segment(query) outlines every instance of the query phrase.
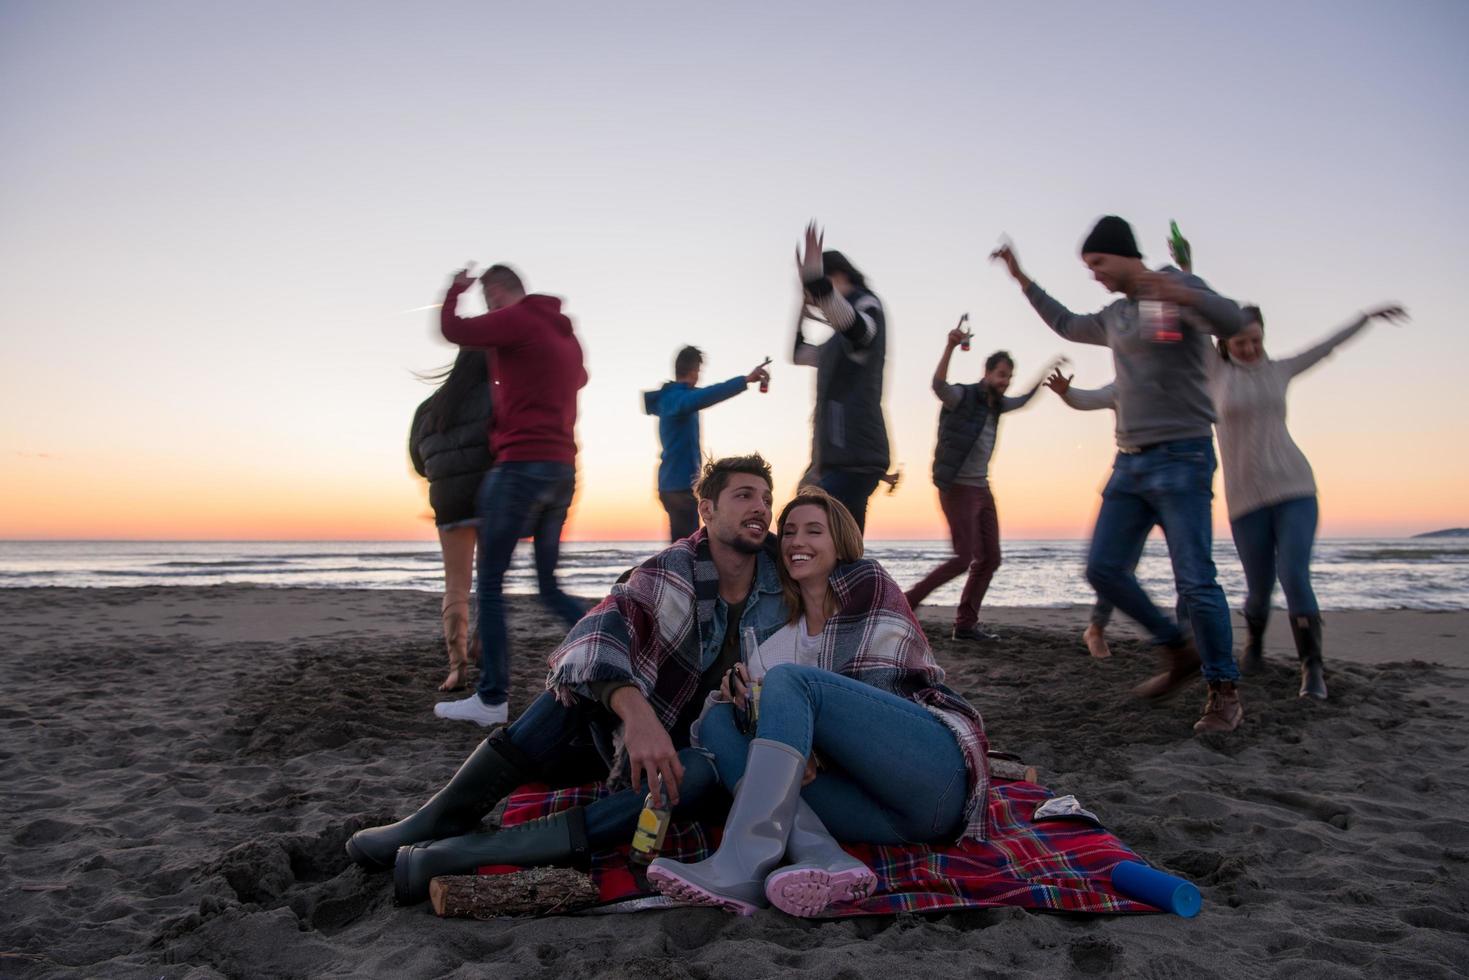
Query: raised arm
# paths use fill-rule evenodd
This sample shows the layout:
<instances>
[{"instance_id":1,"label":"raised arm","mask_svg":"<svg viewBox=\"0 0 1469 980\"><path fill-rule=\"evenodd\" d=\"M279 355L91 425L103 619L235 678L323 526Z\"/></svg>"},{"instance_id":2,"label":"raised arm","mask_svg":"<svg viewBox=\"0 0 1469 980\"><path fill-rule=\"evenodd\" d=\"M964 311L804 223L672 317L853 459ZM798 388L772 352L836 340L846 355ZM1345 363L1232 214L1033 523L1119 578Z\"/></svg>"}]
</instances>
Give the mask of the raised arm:
<instances>
[{"instance_id":1,"label":"raised arm","mask_svg":"<svg viewBox=\"0 0 1469 980\"><path fill-rule=\"evenodd\" d=\"M1041 387L1048 383L1048 376L1054 371L1059 372L1059 366L1065 362L1065 358L1056 358L1040 373L1035 382L1025 393L1017 396L1002 396L1000 403L1000 412L1009 412L1025 407L1031 400Z\"/></svg>"},{"instance_id":2,"label":"raised arm","mask_svg":"<svg viewBox=\"0 0 1469 980\"><path fill-rule=\"evenodd\" d=\"M966 334L962 328L956 326L947 336L944 350L936 367L931 383L931 389L945 407L951 410L956 407L961 399L961 392L958 386L950 385L947 380L953 350L964 341Z\"/></svg>"},{"instance_id":3,"label":"raised arm","mask_svg":"<svg viewBox=\"0 0 1469 980\"><path fill-rule=\"evenodd\" d=\"M1063 305L1051 297L1023 272L1013 246L1007 243L996 249L990 256L991 261L1002 263L1043 321L1062 338L1075 342L1106 346L1107 342L1105 326L1097 314L1074 314Z\"/></svg>"},{"instance_id":4,"label":"raised arm","mask_svg":"<svg viewBox=\"0 0 1469 980\"><path fill-rule=\"evenodd\" d=\"M862 296L854 306L836 289L825 273L822 258L822 235L814 222L808 225L805 235L805 254L798 247L796 257L803 288L811 303L819 309L827 322L846 342L850 354L857 358L872 345L882 328L884 315L880 303L870 295Z\"/></svg>"},{"instance_id":5,"label":"raised arm","mask_svg":"<svg viewBox=\"0 0 1469 980\"><path fill-rule=\"evenodd\" d=\"M724 382L704 387L684 390L674 389L668 390L663 396L663 404L666 410L661 413L669 416L694 413L717 404L745 391L750 380L749 376L738 376Z\"/></svg>"},{"instance_id":6,"label":"raised arm","mask_svg":"<svg viewBox=\"0 0 1469 980\"><path fill-rule=\"evenodd\" d=\"M1292 377L1301 374L1329 356L1339 346L1354 337L1376 317L1400 323L1408 318L1406 312L1400 305L1386 305L1363 313L1356 319L1314 346L1291 357L1277 362Z\"/></svg>"},{"instance_id":7,"label":"raised arm","mask_svg":"<svg viewBox=\"0 0 1469 980\"><path fill-rule=\"evenodd\" d=\"M457 312L458 299L475 281L466 267L456 274L445 295L440 311L441 331L445 339L462 347L475 348L490 348L509 345L519 340L523 329L523 321L516 306L510 306L473 317L460 317Z\"/></svg>"},{"instance_id":8,"label":"raised arm","mask_svg":"<svg viewBox=\"0 0 1469 980\"><path fill-rule=\"evenodd\" d=\"M1071 384L1072 376L1064 376L1058 367L1045 382L1046 386L1059 395L1066 404L1076 410L1085 411L1116 408L1115 382L1098 389L1089 390L1076 388Z\"/></svg>"},{"instance_id":9,"label":"raised arm","mask_svg":"<svg viewBox=\"0 0 1469 980\"><path fill-rule=\"evenodd\" d=\"M795 322L795 340L792 358L794 364L818 368L820 360L820 349L818 345L809 344L805 340L803 332L803 323L808 316L804 296L797 311Z\"/></svg>"}]
</instances>

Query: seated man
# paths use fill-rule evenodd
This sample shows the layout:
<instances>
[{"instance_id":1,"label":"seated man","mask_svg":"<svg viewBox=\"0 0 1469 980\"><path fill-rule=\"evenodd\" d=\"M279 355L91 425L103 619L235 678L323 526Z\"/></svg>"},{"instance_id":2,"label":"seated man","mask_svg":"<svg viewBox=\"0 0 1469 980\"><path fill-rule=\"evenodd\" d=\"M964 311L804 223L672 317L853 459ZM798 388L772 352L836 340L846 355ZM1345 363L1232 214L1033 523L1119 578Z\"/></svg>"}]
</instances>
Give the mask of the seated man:
<instances>
[{"instance_id":1,"label":"seated man","mask_svg":"<svg viewBox=\"0 0 1469 980\"><path fill-rule=\"evenodd\" d=\"M481 865L500 863L527 865L564 863L631 839L645 792L660 783L676 817L688 815L719 780L707 756L689 747L689 728L726 671L739 661L741 626L753 627L761 640L781 629L787 617L769 531L773 486L769 465L758 455L717 460L706 465L697 490L705 530L678 542L641 565L573 628L551 658L546 689L518 719L481 743L441 791L410 816L391 825L358 831L346 844L353 862L372 870L394 869L396 899L405 904L425 900L431 877L472 871ZM520 784L543 780L582 752L590 739L600 749L613 782L630 784L619 794L492 834L469 834L484 816ZM613 759L611 732L620 724L620 748Z\"/></svg>"}]
</instances>

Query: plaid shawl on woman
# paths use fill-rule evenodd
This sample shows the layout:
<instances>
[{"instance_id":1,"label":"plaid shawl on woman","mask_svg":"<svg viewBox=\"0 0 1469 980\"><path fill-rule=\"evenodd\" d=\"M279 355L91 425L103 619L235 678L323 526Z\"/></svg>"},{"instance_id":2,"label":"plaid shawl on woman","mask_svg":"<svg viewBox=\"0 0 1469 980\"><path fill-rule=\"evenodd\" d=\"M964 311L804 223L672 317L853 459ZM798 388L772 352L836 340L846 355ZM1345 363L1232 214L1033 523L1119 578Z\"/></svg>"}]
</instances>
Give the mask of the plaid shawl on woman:
<instances>
[{"instance_id":1,"label":"plaid shawl on woman","mask_svg":"<svg viewBox=\"0 0 1469 980\"><path fill-rule=\"evenodd\" d=\"M944 684L945 671L935 662L930 645L900 587L875 559L862 559L837 566L830 579L839 610L825 625L817 667L836 672L925 706L951 730L966 761L970 790L966 805L964 838L985 840L989 777L987 757L988 745L980 712Z\"/></svg>"}]
</instances>

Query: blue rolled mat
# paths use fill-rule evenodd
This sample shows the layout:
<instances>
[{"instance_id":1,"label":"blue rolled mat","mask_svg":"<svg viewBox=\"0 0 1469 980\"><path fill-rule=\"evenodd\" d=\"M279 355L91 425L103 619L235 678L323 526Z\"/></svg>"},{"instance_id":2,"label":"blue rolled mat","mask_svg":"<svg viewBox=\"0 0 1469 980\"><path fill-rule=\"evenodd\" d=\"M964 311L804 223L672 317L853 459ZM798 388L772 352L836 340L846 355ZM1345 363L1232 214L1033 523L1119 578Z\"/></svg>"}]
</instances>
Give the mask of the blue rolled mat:
<instances>
[{"instance_id":1,"label":"blue rolled mat","mask_svg":"<svg viewBox=\"0 0 1469 980\"><path fill-rule=\"evenodd\" d=\"M1137 862L1123 860L1114 867L1111 878L1113 887L1125 896L1157 907L1186 918L1193 918L1200 910L1202 901L1199 889L1189 881Z\"/></svg>"}]
</instances>

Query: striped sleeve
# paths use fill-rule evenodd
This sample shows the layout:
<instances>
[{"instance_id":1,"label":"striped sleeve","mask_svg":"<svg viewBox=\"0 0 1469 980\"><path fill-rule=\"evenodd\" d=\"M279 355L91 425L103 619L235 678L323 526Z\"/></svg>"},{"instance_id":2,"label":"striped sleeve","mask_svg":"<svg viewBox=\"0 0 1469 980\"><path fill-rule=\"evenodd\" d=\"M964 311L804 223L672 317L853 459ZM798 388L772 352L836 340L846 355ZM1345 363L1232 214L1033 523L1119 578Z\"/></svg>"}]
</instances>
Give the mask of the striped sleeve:
<instances>
[{"instance_id":1,"label":"striped sleeve","mask_svg":"<svg viewBox=\"0 0 1469 980\"><path fill-rule=\"evenodd\" d=\"M882 326L884 317L880 301L871 293L862 293L854 305L832 287L831 280L825 278L805 284L814 304L820 309L826 320L851 346L853 354L864 351L874 342Z\"/></svg>"}]
</instances>

